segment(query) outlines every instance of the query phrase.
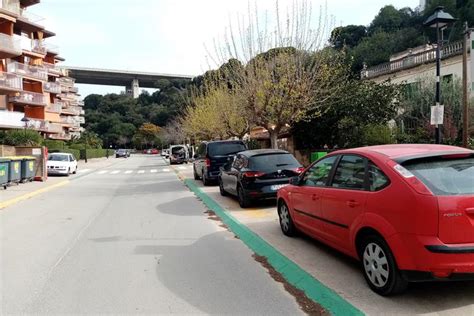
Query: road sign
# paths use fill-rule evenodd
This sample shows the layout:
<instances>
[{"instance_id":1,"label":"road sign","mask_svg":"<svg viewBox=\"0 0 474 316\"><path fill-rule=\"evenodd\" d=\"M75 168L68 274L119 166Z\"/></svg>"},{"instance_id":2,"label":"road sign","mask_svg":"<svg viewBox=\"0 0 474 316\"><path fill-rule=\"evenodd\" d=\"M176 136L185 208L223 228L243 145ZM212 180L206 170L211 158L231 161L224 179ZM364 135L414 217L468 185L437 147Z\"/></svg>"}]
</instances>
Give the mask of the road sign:
<instances>
[{"instance_id":1,"label":"road sign","mask_svg":"<svg viewBox=\"0 0 474 316\"><path fill-rule=\"evenodd\" d=\"M431 117L430 124L433 125L442 125L444 120L444 105L438 105L434 106L431 106Z\"/></svg>"}]
</instances>

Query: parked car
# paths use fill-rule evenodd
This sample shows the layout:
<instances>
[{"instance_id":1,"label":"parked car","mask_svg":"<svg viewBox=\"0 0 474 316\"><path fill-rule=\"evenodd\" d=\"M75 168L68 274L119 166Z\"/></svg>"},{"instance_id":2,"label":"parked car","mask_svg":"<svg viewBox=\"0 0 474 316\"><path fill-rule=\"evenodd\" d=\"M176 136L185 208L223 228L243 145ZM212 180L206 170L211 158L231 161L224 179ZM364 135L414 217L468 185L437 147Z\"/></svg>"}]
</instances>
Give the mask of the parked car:
<instances>
[{"instance_id":1,"label":"parked car","mask_svg":"<svg viewBox=\"0 0 474 316\"><path fill-rule=\"evenodd\" d=\"M224 165L228 162L228 157L234 155L239 152L244 151L247 149L245 145L242 141L212 141L201 143L194 157L193 167L194 179L202 179L204 185L209 185L213 182L217 181L220 171L220 167Z\"/></svg>"},{"instance_id":2,"label":"parked car","mask_svg":"<svg viewBox=\"0 0 474 316\"><path fill-rule=\"evenodd\" d=\"M297 229L361 261L364 276L371 289L380 295L391 295L403 291L411 281L451 280L474 279L474 151L450 146L418 145L396 145L374 146L334 152L314 163L299 177L292 178L291 184L278 191L278 212L282 233L292 237Z\"/></svg>"},{"instance_id":3,"label":"parked car","mask_svg":"<svg viewBox=\"0 0 474 316\"><path fill-rule=\"evenodd\" d=\"M172 145L169 150L170 152L169 158L170 164L184 163L185 162L187 163L189 158L188 151L187 147L184 145Z\"/></svg>"},{"instance_id":4,"label":"parked car","mask_svg":"<svg viewBox=\"0 0 474 316\"><path fill-rule=\"evenodd\" d=\"M221 195L231 194L237 196L240 206L243 208L249 207L255 200L262 199L276 199L278 189L279 189L289 184L289 179L300 174L304 169L294 156L286 151L271 149L262 149L258 150L251 150L240 152L233 159L229 157L229 162L220 168L220 174L218 178L219 186Z\"/></svg>"},{"instance_id":5,"label":"parked car","mask_svg":"<svg viewBox=\"0 0 474 316\"><path fill-rule=\"evenodd\" d=\"M160 153L159 152L158 149L154 148L152 150L151 148L151 153L152 155L156 155Z\"/></svg>"},{"instance_id":6,"label":"parked car","mask_svg":"<svg viewBox=\"0 0 474 316\"><path fill-rule=\"evenodd\" d=\"M48 157L47 164L46 162L47 167L47 171L48 175L65 175L69 176L71 173L75 175L78 169L77 161L73 155L69 153L51 153Z\"/></svg>"},{"instance_id":7,"label":"parked car","mask_svg":"<svg viewBox=\"0 0 474 316\"><path fill-rule=\"evenodd\" d=\"M120 149L116 150L115 154L116 158L128 158L130 155L130 151L126 149Z\"/></svg>"}]
</instances>

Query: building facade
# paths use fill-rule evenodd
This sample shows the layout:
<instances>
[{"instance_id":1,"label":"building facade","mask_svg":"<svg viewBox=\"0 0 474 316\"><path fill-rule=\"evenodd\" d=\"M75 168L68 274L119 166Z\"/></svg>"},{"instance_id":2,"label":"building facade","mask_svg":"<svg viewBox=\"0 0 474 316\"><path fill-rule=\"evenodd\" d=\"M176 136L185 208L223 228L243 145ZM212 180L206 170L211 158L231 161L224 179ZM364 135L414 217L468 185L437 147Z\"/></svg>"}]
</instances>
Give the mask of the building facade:
<instances>
[{"instance_id":1,"label":"building facade","mask_svg":"<svg viewBox=\"0 0 474 316\"><path fill-rule=\"evenodd\" d=\"M380 83L389 80L393 83L400 84L413 84L425 78L435 78L436 70L436 45L425 45L392 55L389 62L363 69L360 74L361 80L369 80ZM460 41L451 43L442 47L441 52L441 80L449 80L456 78L462 79L463 69L462 61L463 57L463 43ZM474 47L474 35L471 34L471 38L468 48L468 65L467 69L468 77L468 86L471 97L474 97L474 77L470 74L474 73L474 58L471 58L471 47Z\"/></svg>"},{"instance_id":2,"label":"building facade","mask_svg":"<svg viewBox=\"0 0 474 316\"><path fill-rule=\"evenodd\" d=\"M69 77L66 70L57 68L57 64L65 60L59 56L57 47L49 44L48 39L56 35L41 25L42 18L30 13L30 7L39 3L41 0L0 0L0 130L31 128L41 133L45 139L68 140L74 137L78 137L83 130L84 116L83 103L79 99L78 90L73 79Z\"/></svg>"}]
</instances>

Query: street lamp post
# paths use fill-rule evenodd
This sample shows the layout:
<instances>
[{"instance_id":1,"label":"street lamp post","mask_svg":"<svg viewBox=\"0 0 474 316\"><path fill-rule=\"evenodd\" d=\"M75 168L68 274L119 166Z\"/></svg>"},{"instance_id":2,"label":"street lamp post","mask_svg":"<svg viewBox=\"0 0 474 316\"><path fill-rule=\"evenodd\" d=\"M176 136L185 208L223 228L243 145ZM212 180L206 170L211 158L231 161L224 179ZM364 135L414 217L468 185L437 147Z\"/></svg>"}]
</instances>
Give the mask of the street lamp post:
<instances>
[{"instance_id":1,"label":"street lamp post","mask_svg":"<svg viewBox=\"0 0 474 316\"><path fill-rule=\"evenodd\" d=\"M28 127L28 124L30 120L26 115L21 119L21 122L25 123L24 124L24 133L26 139L26 131Z\"/></svg>"},{"instance_id":2,"label":"street lamp post","mask_svg":"<svg viewBox=\"0 0 474 316\"><path fill-rule=\"evenodd\" d=\"M457 20L450 15L450 14L444 11L444 7L440 6L436 8L434 13L424 22L424 26L436 28L436 36L437 40L436 51L436 97L435 95L436 110L439 111L440 105L440 100L441 86L440 88L441 81L440 77L441 59L441 51L440 47L443 40L439 33ZM437 144L441 144L441 134L439 126L439 122L436 122L435 140Z\"/></svg>"}]
</instances>

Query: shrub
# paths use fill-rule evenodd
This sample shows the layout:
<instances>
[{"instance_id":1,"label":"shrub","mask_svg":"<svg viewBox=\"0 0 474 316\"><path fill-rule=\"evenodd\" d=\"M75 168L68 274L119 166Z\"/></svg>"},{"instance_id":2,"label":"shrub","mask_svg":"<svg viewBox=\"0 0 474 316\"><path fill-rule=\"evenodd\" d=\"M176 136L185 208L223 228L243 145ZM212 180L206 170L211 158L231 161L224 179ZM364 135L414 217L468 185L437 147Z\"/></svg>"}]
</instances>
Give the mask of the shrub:
<instances>
[{"instance_id":1,"label":"shrub","mask_svg":"<svg viewBox=\"0 0 474 316\"><path fill-rule=\"evenodd\" d=\"M37 132L33 130L29 129L23 130L17 129L19 130L10 130L2 132L0 138L0 142L6 145L15 146L39 146L42 144L43 140L42 136Z\"/></svg>"},{"instance_id":2,"label":"shrub","mask_svg":"<svg viewBox=\"0 0 474 316\"><path fill-rule=\"evenodd\" d=\"M107 150L105 149L86 149L88 150L81 149L80 152L80 159L85 159L87 154L87 159L99 158L106 157L106 154Z\"/></svg>"},{"instance_id":3,"label":"shrub","mask_svg":"<svg viewBox=\"0 0 474 316\"><path fill-rule=\"evenodd\" d=\"M374 125L368 125L363 128L363 134L364 140L366 145L376 145L389 144L394 143L394 138L392 134L391 129L385 124L376 124Z\"/></svg>"}]
</instances>

